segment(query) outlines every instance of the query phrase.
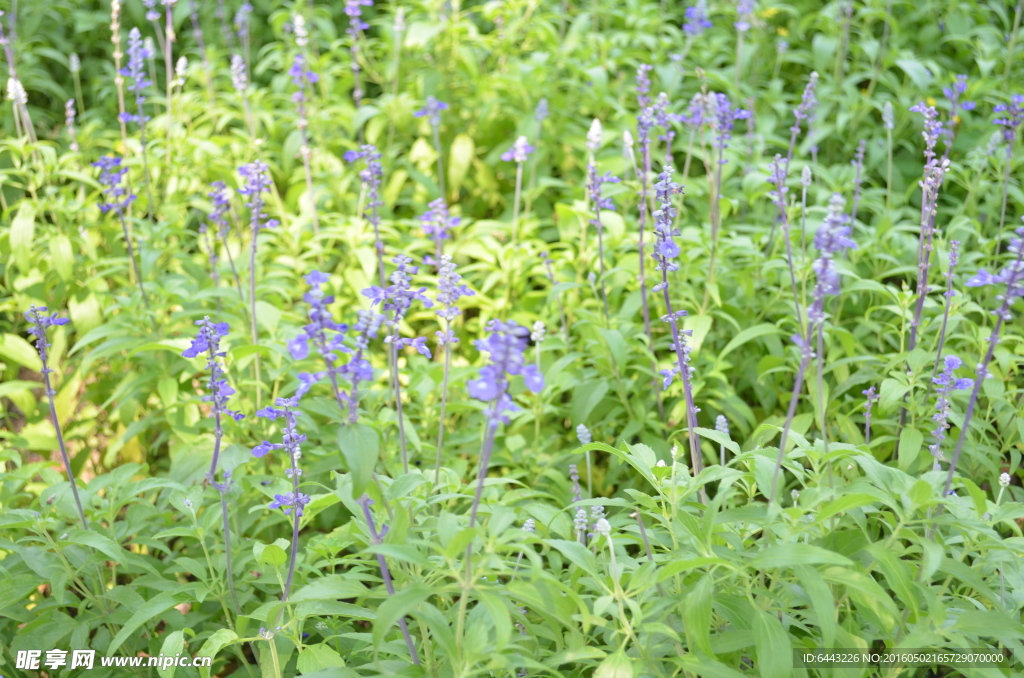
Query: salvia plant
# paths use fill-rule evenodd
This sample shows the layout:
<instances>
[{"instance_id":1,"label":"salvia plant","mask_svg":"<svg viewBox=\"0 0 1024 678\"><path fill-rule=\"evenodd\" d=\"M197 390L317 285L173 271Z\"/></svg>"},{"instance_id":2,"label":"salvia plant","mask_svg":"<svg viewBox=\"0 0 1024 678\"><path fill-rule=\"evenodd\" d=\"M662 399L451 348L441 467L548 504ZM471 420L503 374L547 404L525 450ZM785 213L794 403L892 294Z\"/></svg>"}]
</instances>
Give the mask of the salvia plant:
<instances>
[{"instance_id":1,"label":"salvia plant","mask_svg":"<svg viewBox=\"0 0 1024 678\"><path fill-rule=\"evenodd\" d=\"M705 2L410 3L152 0L81 3L6 3L0 16L4 111L0 123L0 457L0 671L5 677L162 675L186 678L341 676L681 678L685 676L1022 675L1022 524L1024 231L1021 219L1022 3ZM855 648L907 652L903 662L830 669L805 658ZM993 660L967 667L948 658L964 651Z\"/></svg>"}]
</instances>

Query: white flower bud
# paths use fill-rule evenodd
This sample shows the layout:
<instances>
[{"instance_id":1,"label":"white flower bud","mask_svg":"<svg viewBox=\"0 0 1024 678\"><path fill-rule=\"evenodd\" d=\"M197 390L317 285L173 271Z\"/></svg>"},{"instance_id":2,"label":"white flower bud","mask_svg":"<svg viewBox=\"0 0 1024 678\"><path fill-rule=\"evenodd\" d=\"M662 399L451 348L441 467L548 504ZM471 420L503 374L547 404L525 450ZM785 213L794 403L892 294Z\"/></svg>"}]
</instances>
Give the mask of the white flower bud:
<instances>
[{"instance_id":1,"label":"white flower bud","mask_svg":"<svg viewBox=\"0 0 1024 678\"><path fill-rule=\"evenodd\" d=\"M599 148L601 144L603 135L603 129L600 120L594 119L587 135L587 146L591 152L596 152Z\"/></svg>"},{"instance_id":2,"label":"white flower bud","mask_svg":"<svg viewBox=\"0 0 1024 678\"><path fill-rule=\"evenodd\" d=\"M999 477L999 483L1000 487L1005 488L1009 486L1011 482L1011 477L1008 473L1004 472Z\"/></svg>"}]
</instances>

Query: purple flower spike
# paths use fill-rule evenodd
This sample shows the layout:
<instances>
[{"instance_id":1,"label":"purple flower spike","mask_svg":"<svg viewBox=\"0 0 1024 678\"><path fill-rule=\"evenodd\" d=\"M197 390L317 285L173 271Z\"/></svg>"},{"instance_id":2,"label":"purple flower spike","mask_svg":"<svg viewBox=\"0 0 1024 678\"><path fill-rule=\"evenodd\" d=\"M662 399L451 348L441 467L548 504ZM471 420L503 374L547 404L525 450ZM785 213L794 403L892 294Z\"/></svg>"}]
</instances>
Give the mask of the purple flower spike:
<instances>
[{"instance_id":1,"label":"purple flower spike","mask_svg":"<svg viewBox=\"0 0 1024 678\"><path fill-rule=\"evenodd\" d=\"M936 404L936 413L932 418L936 423L937 427L932 433L936 441L928 447L934 459L933 470L940 470L940 462L944 460L941 449L942 442L947 438L945 433L949 426L947 420L951 410L949 396L953 391L971 389L974 384L974 380L970 378L956 378L954 372L962 366L962 361L959 357L952 355L947 355L944 360L944 370L931 381L937 386L936 391L938 396Z\"/></svg>"},{"instance_id":2,"label":"purple flower spike","mask_svg":"<svg viewBox=\"0 0 1024 678\"><path fill-rule=\"evenodd\" d=\"M441 115L441 111L448 110L449 106L446 102L440 101L431 95L427 97L424 107L413 114L415 118L427 117L431 125L437 127L440 123Z\"/></svg>"},{"instance_id":3,"label":"purple flower spike","mask_svg":"<svg viewBox=\"0 0 1024 678\"><path fill-rule=\"evenodd\" d=\"M287 343L287 347L294 360L302 360L308 356L310 343L314 346L317 352L327 365L326 371L300 374L300 385L295 397L300 397L306 393L316 381L326 376L330 379L336 401L342 410L346 410L346 404L338 385L337 378L342 369L335 364L339 360L337 352L347 353L352 350L342 344L349 326L334 321L328 306L335 299L319 288L330 280L327 274L314 270L303 278L312 287L302 298L309 306L309 323L304 326L301 334Z\"/></svg>"},{"instance_id":4,"label":"purple flower spike","mask_svg":"<svg viewBox=\"0 0 1024 678\"><path fill-rule=\"evenodd\" d=\"M127 52L128 59L126 67L121 69L120 75L129 79L127 89L135 94L137 114L123 113L121 118L123 122L132 122L143 126L151 119L143 114L143 105L145 101L144 91L153 84L147 79L146 60L152 56L150 50L146 49L138 27L133 27L129 33Z\"/></svg>"},{"instance_id":5,"label":"purple flower spike","mask_svg":"<svg viewBox=\"0 0 1024 678\"><path fill-rule=\"evenodd\" d=\"M683 30L689 37L694 38L700 36L706 29L711 28L713 24L708 18L707 0L697 0L696 4L692 7L685 8L685 14L686 21L683 26Z\"/></svg>"},{"instance_id":6,"label":"purple flower spike","mask_svg":"<svg viewBox=\"0 0 1024 678\"><path fill-rule=\"evenodd\" d=\"M653 70L653 66L646 64L642 64L637 68L636 81L636 91L638 104L641 110L648 108L651 104L650 92L651 82L649 76L650 71Z\"/></svg>"},{"instance_id":7,"label":"purple flower spike","mask_svg":"<svg viewBox=\"0 0 1024 678\"><path fill-rule=\"evenodd\" d=\"M510 376L522 375L527 388L536 393L543 389L544 381L536 365L526 364L523 354L528 345L529 330L512 321L491 320L486 327L488 334L485 338L476 340L474 344L480 351L488 354L490 363L479 370L478 378L468 383L468 390L471 397L488 403L485 414L491 427L496 428L500 423L509 423L509 414L519 410L507 391Z\"/></svg>"},{"instance_id":8,"label":"purple flower spike","mask_svg":"<svg viewBox=\"0 0 1024 678\"><path fill-rule=\"evenodd\" d=\"M528 142L526 136L520 136L509 150L502 154L501 159L504 161L513 161L517 163L524 163L528 160L529 156L535 149Z\"/></svg>"},{"instance_id":9,"label":"purple flower spike","mask_svg":"<svg viewBox=\"0 0 1024 678\"><path fill-rule=\"evenodd\" d=\"M106 196L107 201L99 205L101 212L105 213L112 211L119 215L123 214L126 207L136 199L135 195L129 193L126 187L121 184L128 168L122 167L122 158L115 156L104 156L91 165L101 169L100 183Z\"/></svg>"},{"instance_id":10,"label":"purple flower spike","mask_svg":"<svg viewBox=\"0 0 1024 678\"><path fill-rule=\"evenodd\" d=\"M993 122L1002 127L1003 141L1007 146L1011 146L1014 142L1017 129L1024 121L1024 95L1017 94L1012 96L1010 104L1000 104L995 106L993 110L998 113L1003 113L1004 117L998 118Z\"/></svg>"}]
</instances>

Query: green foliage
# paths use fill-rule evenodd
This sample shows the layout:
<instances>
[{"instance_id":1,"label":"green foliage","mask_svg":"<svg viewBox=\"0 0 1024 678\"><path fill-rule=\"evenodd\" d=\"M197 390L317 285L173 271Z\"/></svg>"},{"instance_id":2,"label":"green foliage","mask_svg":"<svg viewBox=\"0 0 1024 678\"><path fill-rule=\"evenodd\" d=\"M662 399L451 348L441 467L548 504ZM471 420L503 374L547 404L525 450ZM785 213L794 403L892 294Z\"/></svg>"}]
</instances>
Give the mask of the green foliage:
<instances>
[{"instance_id":1,"label":"green foliage","mask_svg":"<svg viewBox=\"0 0 1024 678\"><path fill-rule=\"evenodd\" d=\"M210 657L211 667L95 668L89 675L175 678L541 675L582 677L925 675L926 668L802 668L796 657L815 648L964 648L1024 652L1022 309L1004 324L958 463L953 495L943 495L948 461L933 471L934 384L950 241L961 241L943 353L962 357L965 377L984 357L1003 289L964 287L967 277L1006 265L1008 235L1024 209L1018 146L1005 155L989 115L1019 81L1020 7L997 3L798 2L759 6L740 44L735 3L711 2L712 29L692 39L680 2L412 2L365 6L359 57L363 104L357 107L345 4L256 0L246 49L212 3L196 3L207 51L200 54L187 1L173 6L174 54L190 62L167 107L163 55L155 55L144 169L137 128L120 129L107 3L19 3L10 45L37 142L11 114L0 122L0 674L39 675L14 667L18 650L92 649L99 655ZM308 320L304 274L323 270L335 320L353 325L379 275L365 187L344 154L370 142L384 155L380 233L387 256L435 254L418 218L439 195L438 152L428 118L413 116L429 95L450 103L438 129L445 198L460 223L444 246L475 296L463 298L448 378L442 350L429 360L407 349L397 359L411 469L401 468L399 425L384 343L374 339L355 424L322 380L301 401L302 491L309 494L293 552L292 517L267 505L293 486L281 453L254 459L252 446L280 439L280 424L253 416L277 398L294 395L301 373L325 369L318 355L295 361L286 347ZM674 123L682 269L670 276L673 307L686 312L703 472L691 469L684 395L678 379L662 392L659 371L676 365L661 294L648 294L652 332L645 329L637 242L641 187L661 169L666 145L655 140L653 175L638 178L622 137L636 132L635 72L644 63L676 114L705 86L752 110L751 126L738 122L717 185L712 133ZM493 318L547 327L524 355L546 381L536 396L513 378L511 392L521 410L498 429L477 523L468 526L487 414L467 390L483 361L473 343ZM859 189L854 251L841 260L842 290L826 304L821 374L812 360L784 446L780 502L767 501L800 355L793 343L815 283L812 239L834 191L851 200ZM906 109L925 99L955 134L936 210L930 286L912 349L922 203L920 117ZM203 362L180 357L206 315L230 325L223 361L244 421L225 420L219 467L233 476L225 498L204 480L216 445ZM794 110L811 70L821 73L814 123L798 135L788 193L797 300L791 290L784 237L774 236L768 162L788 145ZM49 333L55 407L90 528L82 530L23 312L36 303L71 319ZM125 219L151 303L143 303L119 221L99 210L102 194L92 162L109 153L124 157L135 200ZM265 212L282 223L261 233L251 271L249 213L236 193L240 164L265 161L273 182ZM605 124L595 163L623 180L604 187L615 209L602 210L604 277L586 187L586 133L594 117ZM215 180L233 189L231 225L212 280L205 225ZM309 182L289 67L300 50L319 77L308 95ZM415 305L400 334L431 337L443 327L434 310ZM979 104L950 121L941 90L970 73L966 98ZM962 429L969 392L955 391L943 453L948 460ZM140 2L120 9L121 51L131 26L157 37ZM499 158L523 134L535 147L516 193L516 165ZM235 49L249 56L248 103L232 88L229 61ZM936 667L934 675L1019 675L1019 667ZM435 298L436 269L423 264L413 283ZM850 162L861 139L868 143L860 188ZM79 100L74 140L62 122L68 98ZM366 493L375 503L376 540L357 501ZM878 391L867 442L863 390ZM249 276L256 279L255 340L250 330ZM814 171L804 207L797 169ZM294 40L300 13L310 36L307 47ZM578 468L582 497L575 501L568 465ZM891 133L881 123L886 101L896 113ZM70 74L67 49L77 50L83 69ZM595 442L577 444L578 424L589 426ZM593 527L603 508L611 536ZM722 218L717 244L710 235L716 210ZM387 563L395 593L384 583L379 561ZM445 436L435 480L438 428ZM413 665L403 624L422 664ZM542 96L551 116L533 117Z\"/></svg>"}]
</instances>

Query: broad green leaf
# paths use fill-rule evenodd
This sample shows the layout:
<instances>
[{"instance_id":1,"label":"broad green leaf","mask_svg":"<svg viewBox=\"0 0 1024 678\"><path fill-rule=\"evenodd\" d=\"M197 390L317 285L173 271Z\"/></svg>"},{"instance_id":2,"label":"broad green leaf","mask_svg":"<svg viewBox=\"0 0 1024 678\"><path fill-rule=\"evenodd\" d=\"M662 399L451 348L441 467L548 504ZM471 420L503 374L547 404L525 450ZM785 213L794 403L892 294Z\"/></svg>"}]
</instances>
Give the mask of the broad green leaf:
<instances>
[{"instance_id":1,"label":"broad green leaf","mask_svg":"<svg viewBox=\"0 0 1024 678\"><path fill-rule=\"evenodd\" d=\"M13 257L13 262L21 272L28 272L32 266L31 255L35 231L36 206L34 202L26 200L21 203L10 225L10 244Z\"/></svg>"},{"instance_id":2,"label":"broad green leaf","mask_svg":"<svg viewBox=\"0 0 1024 678\"><path fill-rule=\"evenodd\" d=\"M33 346L23 338L14 334L0 335L0 358L11 361L38 373L42 368L42 364L38 354Z\"/></svg>"},{"instance_id":3,"label":"broad green leaf","mask_svg":"<svg viewBox=\"0 0 1024 678\"><path fill-rule=\"evenodd\" d=\"M714 591L714 580L713 575L707 574L691 589L686 598L686 603L683 607L683 617L688 638L700 651L709 656L714 656L710 640L710 634L712 618L712 603Z\"/></svg>"},{"instance_id":4,"label":"broad green leaf","mask_svg":"<svg viewBox=\"0 0 1024 678\"><path fill-rule=\"evenodd\" d=\"M369 593L366 587L358 581L337 574L320 577L300 588L288 599L292 602L323 600L335 600L347 598L359 598Z\"/></svg>"},{"instance_id":5,"label":"broad green leaf","mask_svg":"<svg viewBox=\"0 0 1024 678\"><path fill-rule=\"evenodd\" d=\"M449 159L447 168L448 182L446 189L451 195L458 195L473 159L475 151L475 145L472 137L464 133L460 133L452 140L449 152Z\"/></svg>"},{"instance_id":6,"label":"broad green leaf","mask_svg":"<svg viewBox=\"0 0 1024 678\"><path fill-rule=\"evenodd\" d=\"M380 646L385 636L400 619L411 614L420 602L424 601L432 595L431 589L425 585L417 582L387 598L378 608L377 617L373 624L373 638L375 646Z\"/></svg>"},{"instance_id":7,"label":"broad green leaf","mask_svg":"<svg viewBox=\"0 0 1024 678\"><path fill-rule=\"evenodd\" d=\"M206 640L196 657L210 657L215 659L217 655L224 647L229 645L238 639L238 635L232 629L220 628ZM210 678L212 665L211 667L200 667L199 670L201 678Z\"/></svg>"},{"instance_id":8,"label":"broad green leaf","mask_svg":"<svg viewBox=\"0 0 1024 678\"><path fill-rule=\"evenodd\" d=\"M853 564L851 560L833 551L808 544L790 543L788 544L779 544L761 550L751 562L751 566L759 570L782 568L790 568L802 565L827 564L848 566Z\"/></svg>"},{"instance_id":9,"label":"broad green leaf","mask_svg":"<svg viewBox=\"0 0 1024 678\"><path fill-rule=\"evenodd\" d=\"M161 647L160 655L172 659L176 654L180 654L184 649L184 632L179 630L169 633L166 637ZM158 675L162 678L173 678L177 667L173 665L169 665L166 669L161 665L157 670Z\"/></svg>"},{"instance_id":10,"label":"broad green leaf","mask_svg":"<svg viewBox=\"0 0 1024 678\"><path fill-rule=\"evenodd\" d=\"M776 325L768 323L764 323L745 329L735 335L722 350L718 355L718 359L721 360L734 350L754 339L763 336L771 334L777 335L783 333L781 329Z\"/></svg>"},{"instance_id":11,"label":"broad green leaf","mask_svg":"<svg viewBox=\"0 0 1024 678\"><path fill-rule=\"evenodd\" d=\"M757 675L763 678L787 678L793 675L793 655L790 637L776 616L758 608L754 608L752 623L755 642L755 650Z\"/></svg>"},{"instance_id":12,"label":"broad green leaf","mask_svg":"<svg viewBox=\"0 0 1024 678\"><path fill-rule=\"evenodd\" d=\"M142 625L165 612L186 599L186 594L181 590L162 592L149 600L136 610L111 641L106 650L107 656L112 656L128 638L133 636Z\"/></svg>"},{"instance_id":13,"label":"broad green leaf","mask_svg":"<svg viewBox=\"0 0 1024 678\"><path fill-rule=\"evenodd\" d=\"M604 658L593 673L593 678L633 678L634 674L633 663L623 650L619 650Z\"/></svg>"},{"instance_id":14,"label":"broad green leaf","mask_svg":"<svg viewBox=\"0 0 1024 678\"><path fill-rule=\"evenodd\" d=\"M902 471L909 472L917 459L923 443L923 434L915 428L907 427L900 432L898 457L899 467Z\"/></svg>"},{"instance_id":15,"label":"broad green leaf","mask_svg":"<svg viewBox=\"0 0 1024 678\"><path fill-rule=\"evenodd\" d=\"M558 539L547 539L545 542L556 549L571 562L589 574L597 576L597 562L594 553L578 542Z\"/></svg>"},{"instance_id":16,"label":"broad green leaf","mask_svg":"<svg viewBox=\"0 0 1024 678\"><path fill-rule=\"evenodd\" d=\"M379 436L376 430L364 424L357 423L339 427L337 433L337 442L340 450L346 461L353 485L352 490L353 497L358 497L362 495L372 479L374 470L379 458L380 449Z\"/></svg>"}]
</instances>

